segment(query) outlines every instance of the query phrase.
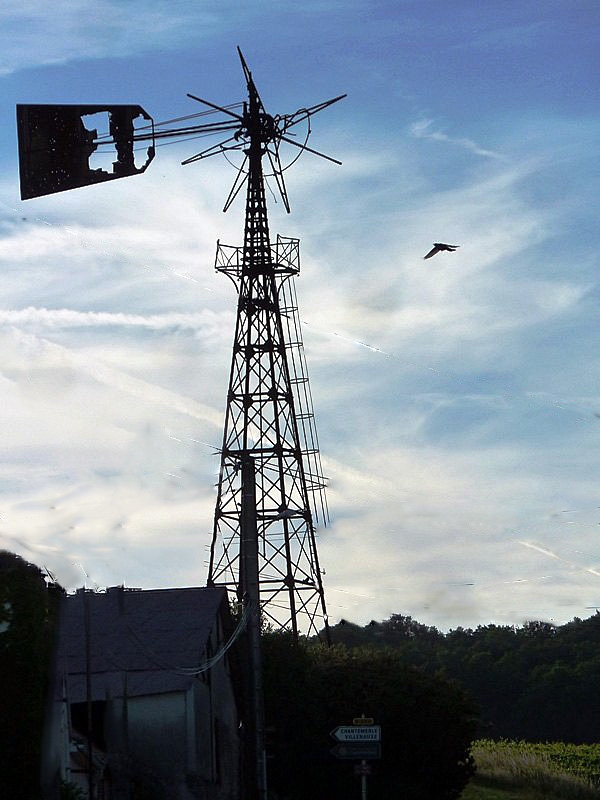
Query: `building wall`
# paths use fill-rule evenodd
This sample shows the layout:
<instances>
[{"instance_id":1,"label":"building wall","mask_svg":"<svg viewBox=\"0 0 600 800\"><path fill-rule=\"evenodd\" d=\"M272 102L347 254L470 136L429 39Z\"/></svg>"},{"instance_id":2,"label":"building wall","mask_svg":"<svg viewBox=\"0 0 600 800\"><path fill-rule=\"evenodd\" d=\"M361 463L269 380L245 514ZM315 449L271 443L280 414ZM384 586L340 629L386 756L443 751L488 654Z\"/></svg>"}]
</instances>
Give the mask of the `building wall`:
<instances>
[{"instance_id":1,"label":"building wall","mask_svg":"<svg viewBox=\"0 0 600 800\"><path fill-rule=\"evenodd\" d=\"M127 787L135 786L133 797L172 800L237 800L239 793L240 746L238 732L238 718L229 677L223 667L215 665L207 682L197 679L188 691L143 697L128 698L126 704L120 698L111 702L106 716L108 757L116 800L128 798Z\"/></svg>"},{"instance_id":2,"label":"building wall","mask_svg":"<svg viewBox=\"0 0 600 800\"><path fill-rule=\"evenodd\" d=\"M107 703L105 735L108 759L113 783L114 800L160 799L171 800L239 800L240 758L239 716L228 660L224 657L208 671L197 676L187 691L137 697L115 698Z\"/></svg>"},{"instance_id":3,"label":"building wall","mask_svg":"<svg viewBox=\"0 0 600 800\"><path fill-rule=\"evenodd\" d=\"M186 695L182 691L168 694L129 698L127 711L128 717L129 753L140 764L162 779L166 779L174 773L185 774L187 768Z\"/></svg>"},{"instance_id":4,"label":"building wall","mask_svg":"<svg viewBox=\"0 0 600 800\"><path fill-rule=\"evenodd\" d=\"M239 713L236 701L236 694L229 659L225 656L210 671L208 680L210 691L212 708L213 780L220 785L224 797L238 798L240 789L241 755L241 745L239 725ZM225 637L219 618L218 623L218 640L221 644Z\"/></svg>"}]
</instances>

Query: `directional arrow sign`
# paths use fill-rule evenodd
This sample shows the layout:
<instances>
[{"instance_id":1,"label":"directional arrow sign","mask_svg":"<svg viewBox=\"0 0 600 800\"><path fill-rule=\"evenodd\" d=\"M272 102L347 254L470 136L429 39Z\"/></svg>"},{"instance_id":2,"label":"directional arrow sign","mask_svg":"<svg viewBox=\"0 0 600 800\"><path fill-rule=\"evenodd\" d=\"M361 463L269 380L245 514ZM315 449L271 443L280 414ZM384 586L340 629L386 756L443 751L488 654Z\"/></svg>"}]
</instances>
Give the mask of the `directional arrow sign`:
<instances>
[{"instance_id":1,"label":"directional arrow sign","mask_svg":"<svg viewBox=\"0 0 600 800\"><path fill-rule=\"evenodd\" d=\"M366 760L373 759L377 759L381 758L381 746L379 742L350 742L346 743L340 743L334 746L331 750L331 754L340 759Z\"/></svg>"},{"instance_id":2,"label":"directional arrow sign","mask_svg":"<svg viewBox=\"0 0 600 800\"><path fill-rule=\"evenodd\" d=\"M329 734L337 741L342 742L379 742L381 739L381 726L377 725L372 725L368 726L362 725L357 726L339 726Z\"/></svg>"}]
</instances>

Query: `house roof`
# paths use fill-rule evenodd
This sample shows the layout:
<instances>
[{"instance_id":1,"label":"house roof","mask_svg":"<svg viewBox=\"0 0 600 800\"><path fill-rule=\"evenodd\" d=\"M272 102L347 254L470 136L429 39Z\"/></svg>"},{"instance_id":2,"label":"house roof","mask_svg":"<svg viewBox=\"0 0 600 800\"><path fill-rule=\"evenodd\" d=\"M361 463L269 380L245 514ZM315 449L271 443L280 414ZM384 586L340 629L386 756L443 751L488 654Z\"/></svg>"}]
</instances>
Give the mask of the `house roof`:
<instances>
[{"instance_id":1,"label":"house roof","mask_svg":"<svg viewBox=\"0 0 600 800\"><path fill-rule=\"evenodd\" d=\"M84 702L87 698L86 675L86 602L88 607L91 678L91 700L101 700L129 695L134 696L186 690L195 678L185 671L202 664L211 632L215 629L219 610L227 602L224 588L203 588L132 590L115 587L101 593L82 591L64 597L60 617L58 641L58 674L67 676L68 702ZM60 679L56 691L62 692ZM219 646L213 636L213 648Z\"/></svg>"}]
</instances>

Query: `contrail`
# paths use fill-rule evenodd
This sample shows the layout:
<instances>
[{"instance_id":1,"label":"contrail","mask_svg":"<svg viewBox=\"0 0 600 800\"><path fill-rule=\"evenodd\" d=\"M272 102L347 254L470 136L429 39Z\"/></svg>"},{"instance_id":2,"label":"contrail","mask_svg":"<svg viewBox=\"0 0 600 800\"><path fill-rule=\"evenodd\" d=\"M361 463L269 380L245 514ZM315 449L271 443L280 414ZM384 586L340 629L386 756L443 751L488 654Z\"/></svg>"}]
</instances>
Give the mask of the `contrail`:
<instances>
[{"instance_id":1,"label":"contrail","mask_svg":"<svg viewBox=\"0 0 600 800\"><path fill-rule=\"evenodd\" d=\"M207 321L204 313L188 314L140 315L108 312L78 311L66 308L50 309L31 306L23 309L0 310L0 325L15 325L40 324L46 327L99 327L120 326L141 327L154 330L163 330L173 328L180 328L199 329Z\"/></svg>"},{"instance_id":2,"label":"contrail","mask_svg":"<svg viewBox=\"0 0 600 800\"><path fill-rule=\"evenodd\" d=\"M552 551L548 549L532 543L519 540L512 540L522 546L535 550L556 560L560 561L576 569L587 572L595 576L600 577L600 572L592 568L586 567L571 561L563 558Z\"/></svg>"},{"instance_id":3,"label":"contrail","mask_svg":"<svg viewBox=\"0 0 600 800\"><path fill-rule=\"evenodd\" d=\"M301 323L307 327L312 329L320 334L334 336L345 341L367 349L388 358L393 359L407 366L432 372L441 377L468 388L475 397L482 397L472 389L472 380L467 380L447 371L441 371L429 366L410 361L364 342L344 336L336 332L318 328L302 318ZM531 408L537 411L541 407L550 405L557 409L575 413L578 420L590 425L594 419L580 416L581 410L572 405L568 406L562 405L557 401L550 399L546 400L543 392L527 392L523 395L517 396L504 393L495 395L513 404L517 401L523 401ZM599 418L600 414L593 414Z\"/></svg>"},{"instance_id":4,"label":"contrail","mask_svg":"<svg viewBox=\"0 0 600 800\"><path fill-rule=\"evenodd\" d=\"M196 419L203 420L220 430L222 426L222 414L213 408L185 396L135 377L98 360L90 361L88 354L80 354L73 350L32 334L20 334L22 342L33 341L44 353L59 355L62 359L66 359L74 367L88 374L100 383L105 384L134 396L160 404Z\"/></svg>"}]
</instances>

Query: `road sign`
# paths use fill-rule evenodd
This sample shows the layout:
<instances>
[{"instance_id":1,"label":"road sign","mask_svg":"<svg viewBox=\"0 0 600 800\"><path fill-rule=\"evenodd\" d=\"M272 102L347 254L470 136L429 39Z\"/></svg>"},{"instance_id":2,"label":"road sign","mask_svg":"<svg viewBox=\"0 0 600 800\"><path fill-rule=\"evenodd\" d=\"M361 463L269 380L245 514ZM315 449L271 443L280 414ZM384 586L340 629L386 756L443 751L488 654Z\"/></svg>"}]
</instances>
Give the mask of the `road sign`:
<instances>
[{"instance_id":1,"label":"road sign","mask_svg":"<svg viewBox=\"0 0 600 800\"><path fill-rule=\"evenodd\" d=\"M358 725L354 726L339 726L329 734L337 741L342 742L379 742L381 739L381 726L377 725Z\"/></svg>"},{"instance_id":2,"label":"road sign","mask_svg":"<svg viewBox=\"0 0 600 800\"><path fill-rule=\"evenodd\" d=\"M371 765L363 761L363 762L354 766L354 774L363 776L372 774L372 769Z\"/></svg>"},{"instance_id":3,"label":"road sign","mask_svg":"<svg viewBox=\"0 0 600 800\"><path fill-rule=\"evenodd\" d=\"M353 719L353 724L356 725L373 725L374 723L374 718L370 717L360 716L362 717L357 717Z\"/></svg>"},{"instance_id":4,"label":"road sign","mask_svg":"<svg viewBox=\"0 0 600 800\"><path fill-rule=\"evenodd\" d=\"M331 754L340 759L366 760L381 759L381 744L378 742L348 742L346 743L340 743L331 749Z\"/></svg>"}]
</instances>

